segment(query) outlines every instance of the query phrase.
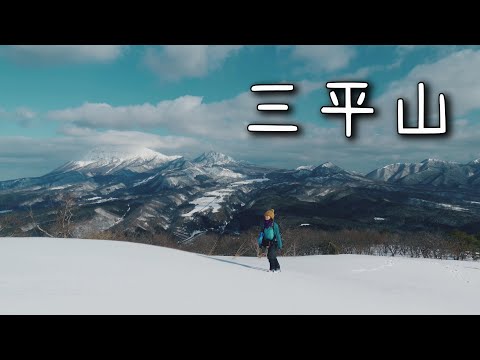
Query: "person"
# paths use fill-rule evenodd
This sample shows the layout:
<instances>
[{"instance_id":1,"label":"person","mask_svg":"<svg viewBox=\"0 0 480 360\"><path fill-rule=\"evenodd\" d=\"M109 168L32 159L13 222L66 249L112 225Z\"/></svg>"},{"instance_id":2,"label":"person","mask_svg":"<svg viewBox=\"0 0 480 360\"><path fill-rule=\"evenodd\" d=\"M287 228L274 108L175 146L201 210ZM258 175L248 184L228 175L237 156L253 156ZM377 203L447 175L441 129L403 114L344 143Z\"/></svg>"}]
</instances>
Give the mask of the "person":
<instances>
[{"instance_id":1,"label":"person","mask_svg":"<svg viewBox=\"0 0 480 360\"><path fill-rule=\"evenodd\" d=\"M259 235L258 242L260 249L264 251L267 247L267 257L269 261L270 265L270 271L273 272L280 271L280 265L277 258L277 248L278 250L282 249L283 244L278 224L274 220L274 209L268 209L264 214L264 222L262 230Z\"/></svg>"}]
</instances>

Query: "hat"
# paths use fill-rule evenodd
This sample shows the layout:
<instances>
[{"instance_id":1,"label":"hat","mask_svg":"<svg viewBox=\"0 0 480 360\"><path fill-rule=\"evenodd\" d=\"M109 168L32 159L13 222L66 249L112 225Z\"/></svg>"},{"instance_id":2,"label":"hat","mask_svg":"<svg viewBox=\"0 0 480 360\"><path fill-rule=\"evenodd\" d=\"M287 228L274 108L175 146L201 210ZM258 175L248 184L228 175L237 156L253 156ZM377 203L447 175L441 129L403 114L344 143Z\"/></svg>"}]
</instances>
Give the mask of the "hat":
<instances>
[{"instance_id":1,"label":"hat","mask_svg":"<svg viewBox=\"0 0 480 360\"><path fill-rule=\"evenodd\" d=\"M274 219L274 209L271 209L267 210L264 214L264 216L268 216L266 215L270 216L271 219Z\"/></svg>"}]
</instances>

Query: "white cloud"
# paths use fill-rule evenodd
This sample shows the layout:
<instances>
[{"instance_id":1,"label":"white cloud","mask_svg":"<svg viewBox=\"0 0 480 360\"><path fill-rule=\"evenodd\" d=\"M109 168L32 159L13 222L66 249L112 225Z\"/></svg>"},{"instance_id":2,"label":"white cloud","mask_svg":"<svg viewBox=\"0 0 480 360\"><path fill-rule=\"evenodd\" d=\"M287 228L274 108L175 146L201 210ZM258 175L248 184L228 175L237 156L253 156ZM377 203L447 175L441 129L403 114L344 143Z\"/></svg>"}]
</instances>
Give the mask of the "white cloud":
<instances>
[{"instance_id":1,"label":"white cloud","mask_svg":"<svg viewBox=\"0 0 480 360\"><path fill-rule=\"evenodd\" d=\"M73 126L65 126L59 129L59 133L63 134L73 141L88 147L100 145L106 145L132 147L147 147L155 150L164 151L173 151L188 147L197 146L201 143L196 140L184 136L160 135L138 131L127 131L109 130L102 132L91 129L80 128Z\"/></svg>"},{"instance_id":2,"label":"white cloud","mask_svg":"<svg viewBox=\"0 0 480 360\"><path fill-rule=\"evenodd\" d=\"M404 59L401 57L394 62L390 64L374 65L362 67L351 73L342 76L342 78L346 80L353 81L357 80L360 81L364 81L370 76L375 73L387 71L398 68L401 66Z\"/></svg>"},{"instance_id":3,"label":"white cloud","mask_svg":"<svg viewBox=\"0 0 480 360\"><path fill-rule=\"evenodd\" d=\"M23 136L0 136L0 181L14 178L34 176L40 176L69 161L80 159L91 149L97 146L139 147L147 147L167 155L184 155L188 153L198 154L196 150L206 146L195 139L181 136L164 136L136 131L119 131L113 130L101 132L95 130L66 126L59 129L59 136L47 138L35 138ZM15 164L20 166L11 166Z\"/></svg>"},{"instance_id":4,"label":"white cloud","mask_svg":"<svg viewBox=\"0 0 480 360\"><path fill-rule=\"evenodd\" d=\"M370 118L366 117L357 120L356 139L349 145L329 145L340 150L350 148L357 159L379 165L389 159L393 162L400 161L420 161L425 158L432 157L438 157L442 159L467 162L480 154L475 152L480 134L480 127L467 116L473 111L480 109L480 75L477 71L480 65L480 50L465 49L447 55L433 62L415 66L406 77L390 84L385 93L378 98L372 100L371 104L375 109L377 115ZM432 119L426 126L435 126L438 122L438 93L445 93L447 105L452 110L447 113L447 126L448 136L428 137L405 137L397 134L397 99L402 98L406 100L405 104L408 108L409 117L412 121L409 125L413 126L417 120L417 85L419 81L425 81L428 107L426 111L427 119ZM344 126L344 121L338 120ZM400 160L397 154L402 154Z\"/></svg>"},{"instance_id":5,"label":"white cloud","mask_svg":"<svg viewBox=\"0 0 480 360\"><path fill-rule=\"evenodd\" d=\"M20 117L26 119L33 119L36 115L37 114L28 108L24 107L21 107L16 109L15 114Z\"/></svg>"},{"instance_id":6,"label":"white cloud","mask_svg":"<svg viewBox=\"0 0 480 360\"><path fill-rule=\"evenodd\" d=\"M406 149L411 144L404 141L405 137L397 136L397 100L402 97L405 102L404 106L409 115L407 126L414 126L417 120L417 86L420 81L425 83L426 114L427 126L435 126L438 122L438 112L439 108L438 97L440 93L445 93L447 108L447 130L457 124L457 119L464 117L472 111L480 109L480 74L476 71L480 66L480 50L463 49L432 62L415 66L404 78L390 83L385 92L379 98L371 100L371 104L375 109L377 116L372 119L361 120L358 133L360 138L370 139L375 133L379 133L388 138L391 144L397 143L404 144ZM460 135L460 130L448 139L448 143L457 142ZM445 146L447 140L440 138L430 140L435 144Z\"/></svg>"},{"instance_id":7,"label":"white cloud","mask_svg":"<svg viewBox=\"0 0 480 360\"><path fill-rule=\"evenodd\" d=\"M110 62L116 59L122 54L126 47L122 45L9 45L2 48L0 53L11 58L16 61L23 63L61 63L65 62L74 63L81 63L92 62L105 63Z\"/></svg>"},{"instance_id":8,"label":"white cloud","mask_svg":"<svg viewBox=\"0 0 480 360\"><path fill-rule=\"evenodd\" d=\"M19 107L12 111L7 111L4 109L0 108L0 118L9 121L13 121L20 125L25 127L31 125L32 121L36 118L37 114L29 108L25 107Z\"/></svg>"},{"instance_id":9,"label":"white cloud","mask_svg":"<svg viewBox=\"0 0 480 360\"><path fill-rule=\"evenodd\" d=\"M199 136L207 138L244 137L247 125L253 122L257 122L261 119L267 122L285 122L285 115L270 116L265 117L257 111L257 105L260 101L258 97L250 92L245 92L234 98L212 103L204 103L202 97L192 96L184 96L171 100L165 100L155 104L146 103L141 105L119 106L113 106L103 103L87 103L75 108L70 108L51 111L46 115L51 119L67 123L71 123L80 127L127 130L141 127L142 129L165 128L174 133ZM269 101L270 96L262 96L261 101ZM315 89L318 85L312 86L304 91ZM282 101L277 96L274 101Z\"/></svg>"},{"instance_id":10,"label":"white cloud","mask_svg":"<svg viewBox=\"0 0 480 360\"><path fill-rule=\"evenodd\" d=\"M480 50L464 49L431 62L414 67L406 77L391 84L385 93L378 98L370 100L378 115L371 117L354 118L354 139L345 138L345 121L340 118L327 120L337 124L334 128L323 128L315 124L298 122L303 130L302 136L276 138L272 137L249 138L244 143L224 144L229 148L251 159L257 158L261 163L283 167L301 162L308 164L317 164L329 160L348 169L366 172L393 162L418 162L426 158L435 157L447 160L466 162L479 157L478 142L480 135L480 127L469 114L473 111L480 109L480 74L476 71L480 66ZM434 118L429 126L434 126L438 115L438 95L441 91L446 94L447 106L451 106L449 122L449 136L408 138L398 135L396 130L397 118L396 107L398 97L406 98L411 117L415 120L417 111L417 81L425 81ZM322 85L318 83L315 88Z\"/></svg>"},{"instance_id":11,"label":"white cloud","mask_svg":"<svg viewBox=\"0 0 480 360\"><path fill-rule=\"evenodd\" d=\"M354 47L345 45L296 45L291 48L291 53L290 55L292 59L303 63L303 71L312 73L325 71L329 72L341 69L347 67L356 54Z\"/></svg>"},{"instance_id":12,"label":"white cloud","mask_svg":"<svg viewBox=\"0 0 480 360\"><path fill-rule=\"evenodd\" d=\"M239 51L243 47L238 45L168 45L160 48L148 48L144 59L145 63L150 69L163 78L170 80L177 80L186 77L201 77L205 76L210 72L222 66L226 59Z\"/></svg>"},{"instance_id":13,"label":"white cloud","mask_svg":"<svg viewBox=\"0 0 480 360\"><path fill-rule=\"evenodd\" d=\"M416 97L417 85L419 81L424 81L428 91L432 98L431 101L438 103L438 93L444 93L449 103L454 106L455 114L460 116L467 113L472 110L480 108L480 74L478 70L480 66L480 50L465 49L451 54L433 63L418 65L410 72L406 78L392 83L383 98L396 104L396 100L400 97L409 97L415 103Z\"/></svg>"},{"instance_id":14,"label":"white cloud","mask_svg":"<svg viewBox=\"0 0 480 360\"><path fill-rule=\"evenodd\" d=\"M173 133L196 136L201 136L205 138L217 139L225 137L244 138L247 125L254 122L277 123L285 122L285 114L276 115L270 114L266 116L257 110L257 104L263 102L283 102L288 103L292 101L291 96L278 94L272 95L262 94L261 97L249 91L240 94L233 98L205 104L202 97L198 96L185 95L172 100L164 100L154 104L147 103L133 105L115 106L105 103L86 103L77 107L54 110L47 113L48 118L66 124L72 124L79 128L126 130L140 128L145 129L164 128ZM304 80L295 82L298 86L301 96L324 87L326 83ZM74 131L82 131L78 129Z\"/></svg>"},{"instance_id":15,"label":"white cloud","mask_svg":"<svg viewBox=\"0 0 480 360\"><path fill-rule=\"evenodd\" d=\"M385 93L376 99L371 99L371 105L375 107L378 116L354 119L354 139L346 139L343 119L329 119L335 128L321 128L321 122L290 121L298 124L302 130L301 135L283 136L265 136L249 134L245 126L250 122L277 122L275 117L262 117L255 108L260 99L249 92L241 94L234 98L213 103L205 103L201 97L186 96L153 104L145 104L126 106L114 106L107 104L85 104L75 108L52 111L49 116L63 123L61 139L0 141L0 153L5 156L11 151L28 152L37 162L40 155L46 158L70 160L74 155L96 144L130 145L149 146L168 155L183 155L194 156L213 147L236 158L266 165L290 168L305 164L319 164L328 160L348 169L366 172L393 162L415 162L430 157L466 162L479 157L478 146L480 127L468 113L480 107L480 75L476 71L480 65L480 50L463 49L432 62L414 67L406 77L391 84ZM416 120L416 85L419 80L425 81L432 106L437 107L438 92L445 92L448 106L452 106L453 116L448 119L451 136L434 138L430 137L412 139L399 136L396 131L396 103L398 97L406 98L412 117ZM165 127L170 133L181 135L168 137L133 131L139 127L150 129ZM322 82L304 81L299 89L311 91L324 87ZM188 137L199 136L202 141L195 141ZM112 129L101 133L96 128ZM280 121L286 122L283 116Z\"/></svg>"},{"instance_id":16,"label":"white cloud","mask_svg":"<svg viewBox=\"0 0 480 360\"><path fill-rule=\"evenodd\" d=\"M403 56L404 55L415 51L426 47L426 45L398 45L396 48L397 55L398 54Z\"/></svg>"},{"instance_id":17,"label":"white cloud","mask_svg":"<svg viewBox=\"0 0 480 360\"><path fill-rule=\"evenodd\" d=\"M324 89L327 82L321 81L320 81L300 80L302 81L293 82L296 86L298 83L298 87L301 95L305 95L311 92L315 91L319 89Z\"/></svg>"}]
</instances>

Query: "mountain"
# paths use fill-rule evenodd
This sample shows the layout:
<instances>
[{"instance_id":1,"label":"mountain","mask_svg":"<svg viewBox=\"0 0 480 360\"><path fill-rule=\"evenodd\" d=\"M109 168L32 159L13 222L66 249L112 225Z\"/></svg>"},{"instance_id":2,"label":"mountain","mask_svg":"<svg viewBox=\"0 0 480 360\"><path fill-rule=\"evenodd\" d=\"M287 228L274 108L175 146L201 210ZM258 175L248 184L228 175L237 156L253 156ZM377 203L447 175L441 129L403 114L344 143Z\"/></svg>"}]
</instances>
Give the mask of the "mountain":
<instances>
[{"instance_id":1,"label":"mountain","mask_svg":"<svg viewBox=\"0 0 480 360\"><path fill-rule=\"evenodd\" d=\"M412 186L418 185L427 186L437 186L453 188L460 187L464 187L477 183L478 176L480 175L480 168L476 163L462 164L454 162L435 159L426 159L419 163L401 163L391 164L375 170L367 174L366 177L373 180Z\"/></svg>"},{"instance_id":2,"label":"mountain","mask_svg":"<svg viewBox=\"0 0 480 360\"><path fill-rule=\"evenodd\" d=\"M276 208L282 226L295 227L307 223L313 228L328 230L335 229L374 229L394 231L445 230L460 229L480 232L480 190L480 160L462 164L429 158L417 164L391 164L365 175L343 169L331 162L285 169L257 165L235 159L225 154L209 151L191 159L180 156L167 156L149 149L126 149L116 150L96 148L79 160L69 162L49 173L40 177L18 179L0 182L0 220L14 216L21 224L22 234L26 236L39 236L29 217L30 206L43 226L55 223L55 211L62 207L64 195L71 195L74 199L75 228L73 232L76 237L87 237L91 233L106 231L149 232L171 232L180 242L191 241L205 231L237 233L255 227L266 209Z\"/></svg>"},{"instance_id":3,"label":"mountain","mask_svg":"<svg viewBox=\"0 0 480 360\"><path fill-rule=\"evenodd\" d=\"M76 171L81 172L89 176L113 174L122 170L127 170L138 173L150 171L166 163L182 157L180 156L167 156L147 148L132 148L118 149L101 147L97 147L86 154L83 159L76 161L70 161L51 172L56 173L65 173L71 171Z\"/></svg>"},{"instance_id":4,"label":"mountain","mask_svg":"<svg viewBox=\"0 0 480 360\"><path fill-rule=\"evenodd\" d=\"M201 166L215 166L230 165L234 165L238 163L231 157L224 154L212 151L204 153L196 158L191 162Z\"/></svg>"}]
</instances>

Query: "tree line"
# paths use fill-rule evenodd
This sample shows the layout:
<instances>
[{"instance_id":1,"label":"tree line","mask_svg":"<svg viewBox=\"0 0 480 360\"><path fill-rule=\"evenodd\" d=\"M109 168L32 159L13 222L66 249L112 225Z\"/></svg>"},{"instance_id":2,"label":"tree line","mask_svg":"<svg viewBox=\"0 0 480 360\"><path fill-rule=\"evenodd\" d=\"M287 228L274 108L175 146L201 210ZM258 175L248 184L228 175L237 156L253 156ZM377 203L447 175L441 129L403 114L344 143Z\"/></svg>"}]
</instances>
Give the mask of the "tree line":
<instances>
[{"instance_id":1,"label":"tree line","mask_svg":"<svg viewBox=\"0 0 480 360\"><path fill-rule=\"evenodd\" d=\"M386 256L400 256L416 258L450 259L461 260L480 260L480 234L471 234L459 230L449 231L409 231L397 232L357 229L348 229L329 231L307 227L291 226L283 228L280 222L280 227L284 245L280 256L332 255L337 254L356 254ZM237 234L223 234L208 232L197 237L189 243L179 243L174 235L165 231L155 233L131 231L121 225L104 231L92 231L83 237L90 239L127 241L174 248L208 255L231 256L257 256L259 249L257 242L259 229L255 227ZM31 208L21 216L16 213L3 214L0 218L0 236L24 236L27 230L31 236L40 236L64 238L73 237L72 233L75 226L74 199L68 195L61 199L60 205L46 217L38 220Z\"/></svg>"}]
</instances>

